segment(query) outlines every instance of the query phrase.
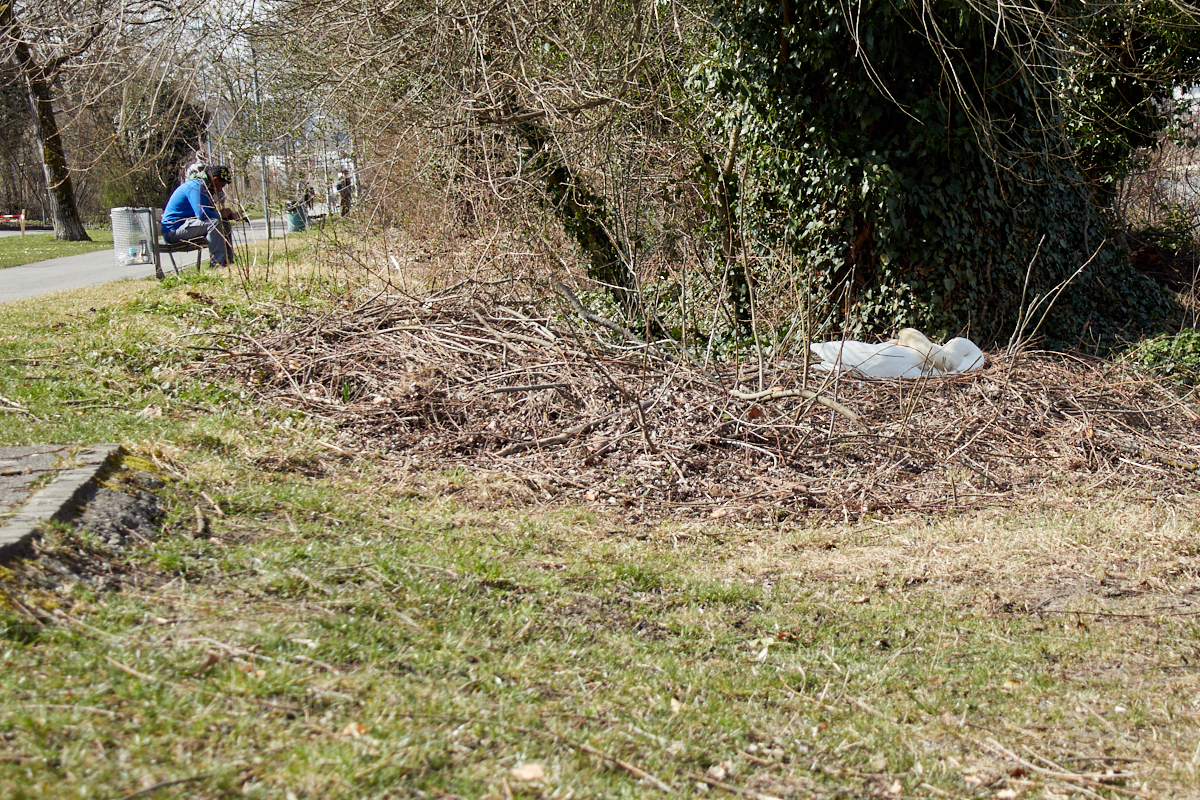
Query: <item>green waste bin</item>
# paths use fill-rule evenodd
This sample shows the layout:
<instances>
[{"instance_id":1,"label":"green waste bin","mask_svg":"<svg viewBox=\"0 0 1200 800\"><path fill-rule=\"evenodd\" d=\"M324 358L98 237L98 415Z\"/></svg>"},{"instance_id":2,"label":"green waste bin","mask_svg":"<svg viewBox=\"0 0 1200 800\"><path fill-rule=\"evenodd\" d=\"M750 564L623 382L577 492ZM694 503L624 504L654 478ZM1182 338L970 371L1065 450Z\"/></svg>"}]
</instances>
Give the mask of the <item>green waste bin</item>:
<instances>
[{"instance_id":1,"label":"green waste bin","mask_svg":"<svg viewBox=\"0 0 1200 800\"><path fill-rule=\"evenodd\" d=\"M308 226L308 220L303 207L290 204L285 207L285 228L287 232L300 232L305 230Z\"/></svg>"}]
</instances>

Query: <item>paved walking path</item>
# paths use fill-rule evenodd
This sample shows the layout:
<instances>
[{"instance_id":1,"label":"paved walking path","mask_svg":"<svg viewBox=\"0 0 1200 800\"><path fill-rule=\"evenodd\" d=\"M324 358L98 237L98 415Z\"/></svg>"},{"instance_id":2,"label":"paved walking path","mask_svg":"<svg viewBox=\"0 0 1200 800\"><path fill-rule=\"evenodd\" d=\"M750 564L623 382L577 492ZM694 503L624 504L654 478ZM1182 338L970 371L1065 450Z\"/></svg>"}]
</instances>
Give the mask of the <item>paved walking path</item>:
<instances>
[{"instance_id":1,"label":"paved walking path","mask_svg":"<svg viewBox=\"0 0 1200 800\"><path fill-rule=\"evenodd\" d=\"M0 229L0 238L23 235L20 230L6 229ZM49 233L53 233L52 229L28 229L24 235L32 235Z\"/></svg>"},{"instance_id":2,"label":"paved walking path","mask_svg":"<svg viewBox=\"0 0 1200 800\"><path fill-rule=\"evenodd\" d=\"M0 303L36 296L62 290L99 285L115 280L152 278L154 274L154 264L118 266L113 249L105 250L65 257L0 270ZM259 219L234 227L234 247L244 246L249 242L267 239L265 220ZM174 255L181 268L195 264L195 253L178 253ZM272 218L271 233L273 238L283 236L284 226L282 219ZM163 254L164 269L170 271L169 255ZM207 260L207 249L202 257Z\"/></svg>"}]
</instances>

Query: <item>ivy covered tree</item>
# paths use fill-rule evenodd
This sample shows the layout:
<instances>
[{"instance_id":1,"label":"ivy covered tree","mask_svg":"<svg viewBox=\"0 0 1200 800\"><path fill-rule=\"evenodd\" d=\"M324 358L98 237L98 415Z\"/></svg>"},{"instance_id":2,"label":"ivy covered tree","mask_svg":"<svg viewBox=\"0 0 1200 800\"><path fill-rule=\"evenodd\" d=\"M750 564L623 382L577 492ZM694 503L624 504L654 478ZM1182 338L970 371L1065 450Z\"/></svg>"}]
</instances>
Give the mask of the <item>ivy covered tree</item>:
<instances>
[{"instance_id":1,"label":"ivy covered tree","mask_svg":"<svg viewBox=\"0 0 1200 800\"><path fill-rule=\"evenodd\" d=\"M1060 82L1068 133L1076 145L1076 161L1099 202L1110 200L1130 163L1131 154L1156 143L1159 136L1187 111L1175 97L1175 89L1192 86L1200 75L1200 36L1194 8L1164 0L1148 0L1136 3L1106 3L1099 7L1079 6L1078 26L1075 40L1081 43L1069 52Z\"/></svg>"},{"instance_id":2,"label":"ivy covered tree","mask_svg":"<svg viewBox=\"0 0 1200 800\"><path fill-rule=\"evenodd\" d=\"M1082 78L1074 86L1099 84L1079 69L1087 62L1117 76L1086 36L1096 11L1076 3L1075 17L1063 11L1057 25L1033 25L1035 7L971 5L963 0L930 0L919 4L881 0L748 3L720 0L715 6L726 44L704 73L710 88L726 100L730 123L742 129L742 157L748 168L741 222L748 239L774 247L783 243L812 287L828 299L824 321L862 335L912 325L940 336L964 332L983 342L1008 338L1032 297L1048 297L1064 286L1042 330L1054 344L1108 344L1153 324L1171 312L1168 297L1129 267L1092 190L1099 174L1114 169L1121 153L1092 151L1090 160L1072 137L1071 105L1063 103L1064 76ZM1113 145L1130 126L1121 120L1121 109L1152 119L1149 100L1170 81L1160 75L1141 76L1142 95L1092 97L1092 131L1124 153L1144 141L1145 127ZM1136 69L1122 69L1121 78L1136 81Z\"/></svg>"}]
</instances>

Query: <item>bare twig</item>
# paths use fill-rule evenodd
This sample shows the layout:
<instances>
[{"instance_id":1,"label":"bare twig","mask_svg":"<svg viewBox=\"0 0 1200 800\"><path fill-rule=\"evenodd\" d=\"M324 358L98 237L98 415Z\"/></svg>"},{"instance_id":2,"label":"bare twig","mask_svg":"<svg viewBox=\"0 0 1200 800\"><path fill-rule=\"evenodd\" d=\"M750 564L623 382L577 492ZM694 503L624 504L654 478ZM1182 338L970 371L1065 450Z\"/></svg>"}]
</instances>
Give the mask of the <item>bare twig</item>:
<instances>
[{"instance_id":1,"label":"bare twig","mask_svg":"<svg viewBox=\"0 0 1200 800\"><path fill-rule=\"evenodd\" d=\"M213 776L209 774L204 774L185 778L163 781L159 782L153 785L123 796L120 800L130 800L150 794L160 789L178 785L206 780Z\"/></svg>"},{"instance_id":2,"label":"bare twig","mask_svg":"<svg viewBox=\"0 0 1200 800\"><path fill-rule=\"evenodd\" d=\"M840 414L855 424L865 428L857 415L838 402L807 389L793 389L789 390L777 389L773 389L751 393L747 393L736 390L730 390L730 394L739 399L751 401L768 401L793 397L801 397L815 401Z\"/></svg>"},{"instance_id":3,"label":"bare twig","mask_svg":"<svg viewBox=\"0 0 1200 800\"><path fill-rule=\"evenodd\" d=\"M905 513L981 507L1041 495L1045 480L1068 462L1106 482L1117 480L1128 490L1195 490L1200 443L1195 396L1179 396L1115 363L1027 351L1012 359L1000 355L981 371L931 382L839 380L837 400L818 387L746 392L736 388L741 377L731 366L715 377L687 362L647 359L618 342L573 336L550 298L523 305L521 313L509 313L512 298L488 298L463 285L454 299L380 298L368 304L349 296L345 308L288 320L256 338L262 347L200 364L259 393L260 401L317 416L358 452L376 451L402 458L416 469L427 461L493 471L501 458L505 469L543 475L545 488L584 500L588 494L629 499L622 482L639 483L638 506L656 514L697 513L718 501L727 512L762 513L769 509L816 514ZM288 377L273 366L297 360L308 393L336 399L298 403ZM783 465L803 470L804 482L764 480L765 470ZM587 449L565 446L605 430ZM834 409L829 419L816 419L809 406ZM947 481L945 464L960 464L966 469ZM1128 452L1129 463L1104 454Z\"/></svg>"},{"instance_id":4,"label":"bare twig","mask_svg":"<svg viewBox=\"0 0 1200 800\"><path fill-rule=\"evenodd\" d=\"M781 800L780 798L741 787L718 780L709 776L696 773L689 773L688 777L696 781L702 782L714 787L730 793L749 798L752 800Z\"/></svg>"}]
</instances>

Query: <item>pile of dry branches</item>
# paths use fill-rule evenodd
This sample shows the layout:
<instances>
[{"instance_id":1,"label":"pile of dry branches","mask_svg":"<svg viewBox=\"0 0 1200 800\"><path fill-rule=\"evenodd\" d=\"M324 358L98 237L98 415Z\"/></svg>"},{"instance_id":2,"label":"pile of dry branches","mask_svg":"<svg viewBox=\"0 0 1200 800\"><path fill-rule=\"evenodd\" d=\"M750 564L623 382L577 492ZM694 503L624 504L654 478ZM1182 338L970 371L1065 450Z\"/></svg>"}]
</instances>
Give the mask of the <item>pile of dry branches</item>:
<instances>
[{"instance_id":1,"label":"pile of dry branches","mask_svg":"<svg viewBox=\"0 0 1200 800\"><path fill-rule=\"evenodd\" d=\"M806 372L802 363L703 365L659 348L631 343L628 336L583 318L563 297L524 302L462 291L423 299L386 295L297 318L258 338L230 339L228 352L201 367L253 386L265 402L319 416L340 430L341 446L387 452L419 471L459 466L518 474L544 490L581 500L620 505L651 516L680 514L777 518L790 513L855 515L959 510L1044 496L1050 487L1070 491L1127 490L1149 495L1196 490L1200 457L1200 418L1194 400L1115 363L1051 354L992 355L983 371L941 378L876 381Z\"/></svg>"}]
</instances>

